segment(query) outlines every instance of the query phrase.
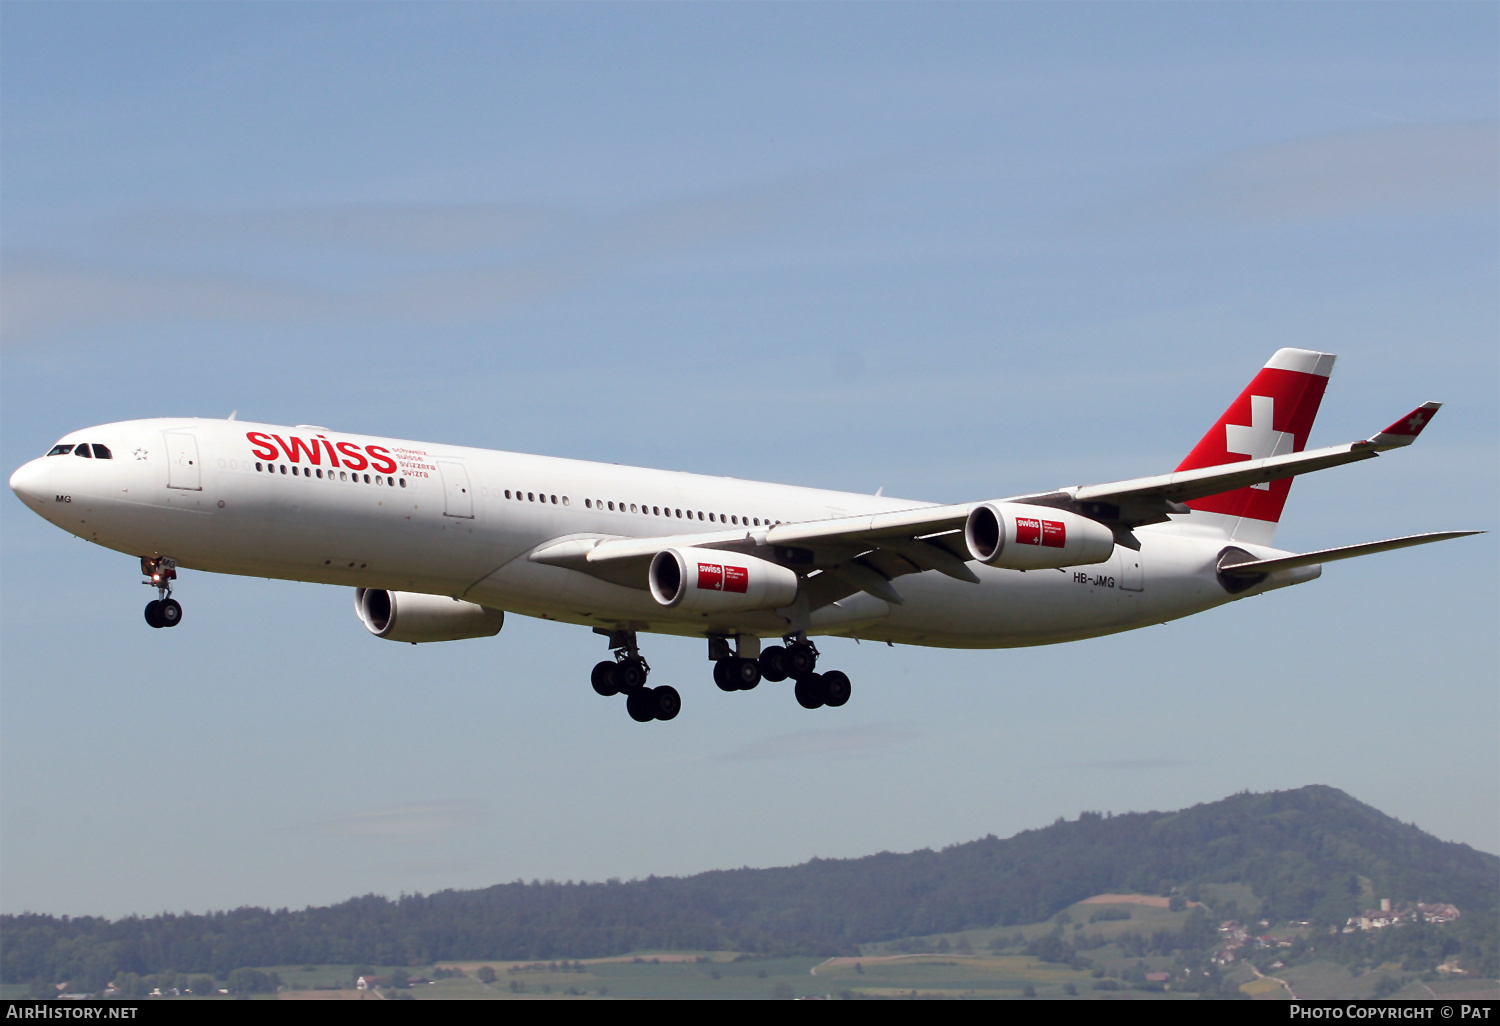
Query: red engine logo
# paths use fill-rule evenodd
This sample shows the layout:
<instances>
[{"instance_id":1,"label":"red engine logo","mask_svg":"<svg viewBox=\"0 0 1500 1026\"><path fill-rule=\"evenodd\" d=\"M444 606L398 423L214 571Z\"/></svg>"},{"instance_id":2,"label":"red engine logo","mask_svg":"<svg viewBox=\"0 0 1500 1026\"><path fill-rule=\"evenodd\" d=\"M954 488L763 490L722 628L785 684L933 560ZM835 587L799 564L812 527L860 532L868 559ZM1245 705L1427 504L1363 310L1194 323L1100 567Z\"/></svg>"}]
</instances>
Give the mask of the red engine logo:
<instances>
[{"instance_id":1,"label":"red engine logo","mask_svg":"<svg viewBox=\"0 0 1500 1026\"><path fill-rule=\"evenodd\" d=\"M736 593L746 593L748 586L748 568L704 563L698 563L698 589Z\"/></svg>"},{"instance_id":2,"label":"red engine logo","mask_svg":"<svg viewBox=\"0 0 1500 1026\"><path fill-rule=\"evenodd\" d=\"M1066 525L1062 522L1019 517L1015 519L1016 527L1016 543L1061 548L1066 547Z\"/></svg>"}]
</instances>

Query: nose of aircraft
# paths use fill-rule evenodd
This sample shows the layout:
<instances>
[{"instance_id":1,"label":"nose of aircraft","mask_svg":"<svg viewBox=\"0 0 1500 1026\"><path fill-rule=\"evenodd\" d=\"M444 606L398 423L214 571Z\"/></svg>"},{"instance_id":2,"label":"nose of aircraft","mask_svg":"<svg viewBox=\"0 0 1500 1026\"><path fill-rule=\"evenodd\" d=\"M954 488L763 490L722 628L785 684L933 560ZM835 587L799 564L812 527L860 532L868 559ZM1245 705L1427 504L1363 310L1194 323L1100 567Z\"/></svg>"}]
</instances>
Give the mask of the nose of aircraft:
<instances>
[{"instance_id":1,"label":"nose of aircraft","mask_svg":"<svg viewBox=\"0 0 1500 1026\"><path fill-rule=\"evenodd\" d=\"M23 465L11 475L9 483L12 491L28 505L34 507L40 506L50 497L51 469L44 458L38 458Z\"/></svg>"}]
</instances>

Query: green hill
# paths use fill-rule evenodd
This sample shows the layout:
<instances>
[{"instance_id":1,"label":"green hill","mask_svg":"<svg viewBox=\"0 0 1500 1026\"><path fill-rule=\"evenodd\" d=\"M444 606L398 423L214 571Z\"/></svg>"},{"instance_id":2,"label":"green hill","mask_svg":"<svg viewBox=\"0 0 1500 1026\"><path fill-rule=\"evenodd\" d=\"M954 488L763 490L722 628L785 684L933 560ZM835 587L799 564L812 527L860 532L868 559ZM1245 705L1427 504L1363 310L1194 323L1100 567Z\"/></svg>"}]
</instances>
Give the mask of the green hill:
<instances>
[{"instance_id":1,"label":"green hill","mask_svg":"<svg viewBox=\"0 0 1500 1026\"><path fill-rule=\"evenodd\" d=\"M117 920L28 914L0 916L0 982L103 980L115 973L214 972L222 978L235 967L295 964L428 965L437 961L590 958L642 950L731 950L787 955L848 953L862 943L951 931L1037 922L1090 895L1107 892L1161 893L1208 883L1249 885L1272 920L1309 919L1316 924L1341 924L1371 893L1403 901L1450 902L1465 911L1465 933L1480 959L1493 960L1500 901L1500 857L1437 839L1328 787L1242 795L1172 813L1085 814L1005 839L989 837L943 849L810 862L789 868L721 870L687 877L599 883L516 883L392 899L372 895L299 911L246 908L204 915L133 917Z\"/></svg>"}]
</instances>

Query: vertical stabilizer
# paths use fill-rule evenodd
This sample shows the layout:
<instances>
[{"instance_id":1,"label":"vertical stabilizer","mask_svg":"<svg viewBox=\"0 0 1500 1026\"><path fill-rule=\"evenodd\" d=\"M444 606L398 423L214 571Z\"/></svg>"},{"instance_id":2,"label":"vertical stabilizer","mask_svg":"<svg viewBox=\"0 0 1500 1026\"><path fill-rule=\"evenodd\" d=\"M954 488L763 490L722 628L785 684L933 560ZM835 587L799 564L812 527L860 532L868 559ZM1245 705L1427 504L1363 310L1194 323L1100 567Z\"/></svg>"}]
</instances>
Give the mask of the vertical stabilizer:
<instances>
[{"instance_id":1,"label":"vertical stabilizer","mask_svg":"<svg viewBox=\"0 0 1500 1026\"><path fill-rule=\"evenodd\" d=\"M1277 352L1176 469L1182 471L1303 451L1321 402L1336 356L1286 347ZM1291 477L1200 498L1186 503L1194 511L1187 519L1197 527L1218 526L1228 539L1270 545L1290 489Z\"/></svg>"}]
</instances>

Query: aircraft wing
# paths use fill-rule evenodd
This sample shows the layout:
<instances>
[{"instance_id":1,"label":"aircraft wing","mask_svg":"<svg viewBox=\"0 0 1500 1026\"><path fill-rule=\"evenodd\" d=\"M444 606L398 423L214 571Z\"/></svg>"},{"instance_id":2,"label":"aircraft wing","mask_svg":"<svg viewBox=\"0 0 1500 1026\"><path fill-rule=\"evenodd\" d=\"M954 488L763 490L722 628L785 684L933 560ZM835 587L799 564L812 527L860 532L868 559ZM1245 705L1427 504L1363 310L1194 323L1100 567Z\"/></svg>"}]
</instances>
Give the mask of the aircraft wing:
<instances>
[{"instance_id":1,"label":"aircraft wing","mask_svg":"<svg viewBox=\"0 0 1500 1026\"><path fill-rule=\"evenodd\" d=\"M1134 527L1167 521L1169 513L1186 514L1191 512L1185 503L1191 500L1371 458L1384 451L1412 444L1442 404L1428 401L1368 439L1296 453L1096 485L1066 487L1057 491L1013 498L1009 501L1064 508L1091 517L1115 529L1118 542L1130 548L1140 547L1130 533Z\"/></svg>"},{"instance_id":2,"label":"aircraft wing","mask_svg":"<svg viewBox=\"0 0 1500 1026\"><path fill-rule=\"evenodd\" d=\"M978 501L796 523L642 538L578 534L549 542L527 555L531 561L570 568L629 587L646 589L649 563L663 549L680 546L734 551L781 563L806 574L811 609L862 590L895 604L903 602L891 581L906 574L934 570L973 584L980 579L966 564L972 557L962 536L965 523ZM1187 514L1187 500L1374 457L1385 450L1412 443L1440 404L1427 403L1370 438L1345 445L1099 485L1067 487L1053 492L991 500L1065 509L1110 526L1120 544L1138 550L1132 528L1168 520L1168 513Z\"/></svg>"},{"instance_id":3,"label":"aircraft wing","mask_svg":"<svg viewBox=\"0 0 1500 1026\"><path fill-rule=\"evenodd\" d=\"M646 588L646 571L657 552L675 546L717 549L753 555L809 572L810 600L814 607L862 590L899 605L903 600L889 582L896 577L931 569L973 584L980 579L965 563L970 558L961 533L974 502L746 529L641 538L590 536L561 539L530 553L529 560L572 568L631 587Z\"/></svg>"}]
</instances>

